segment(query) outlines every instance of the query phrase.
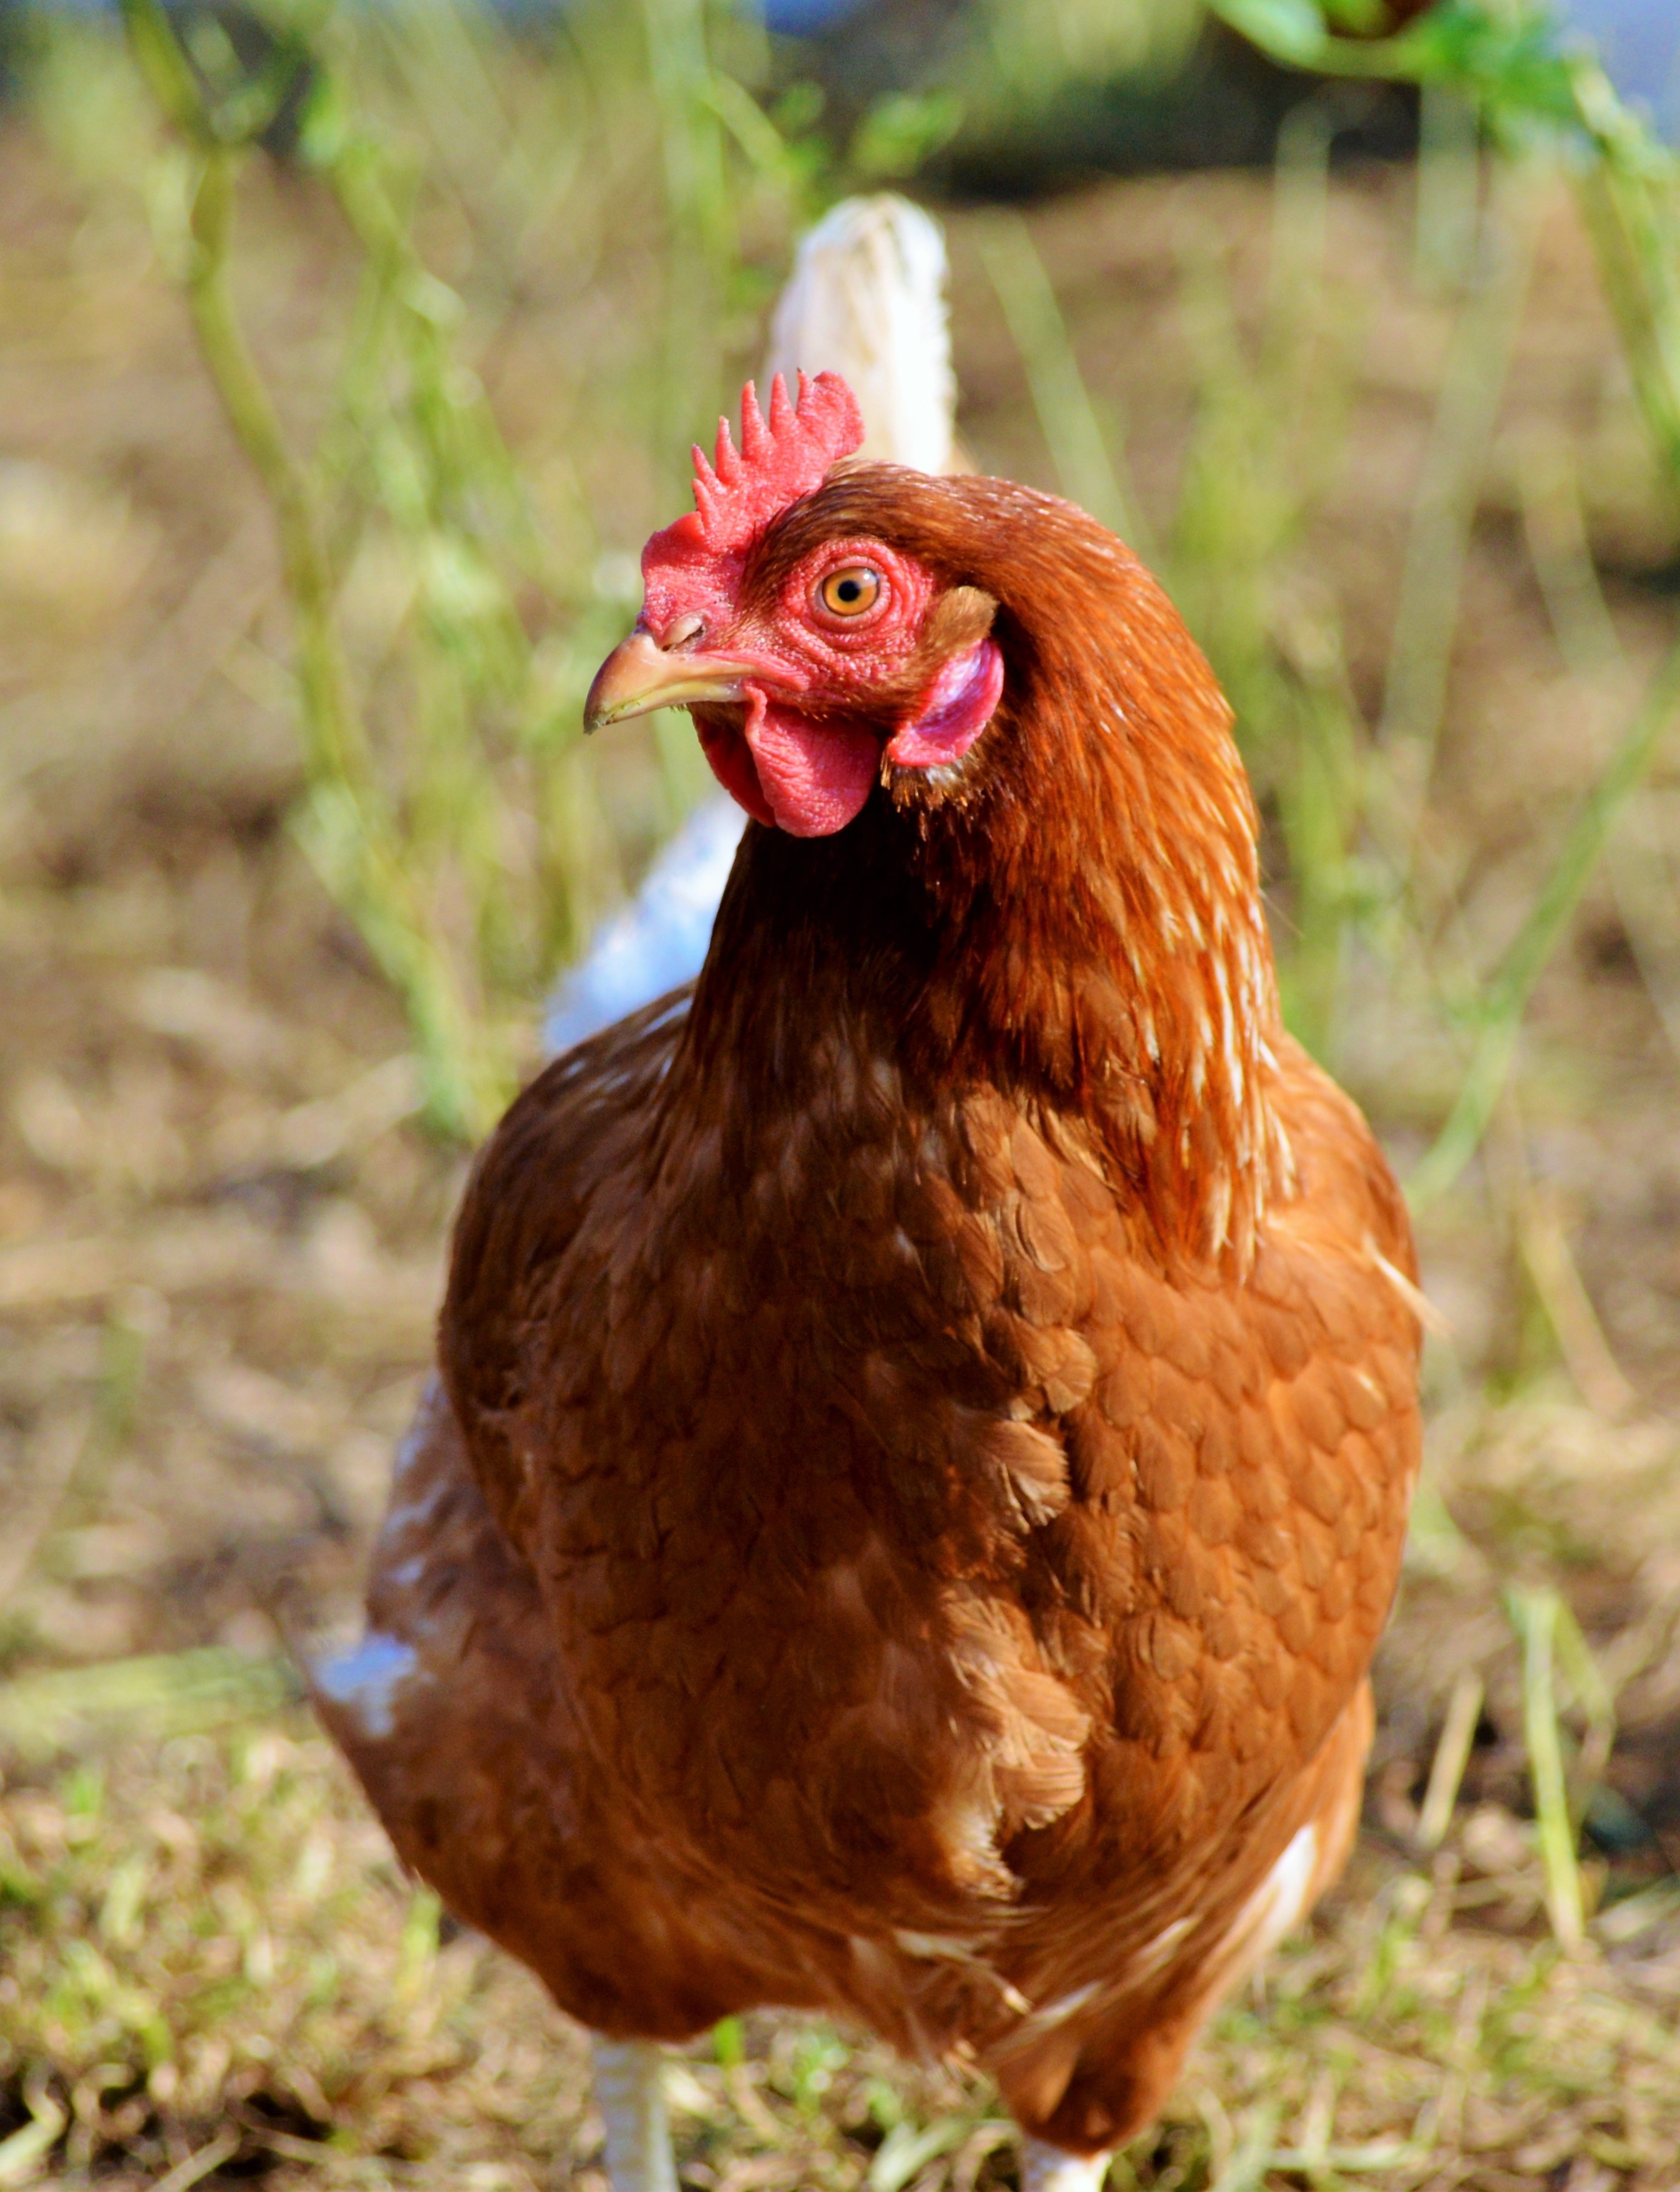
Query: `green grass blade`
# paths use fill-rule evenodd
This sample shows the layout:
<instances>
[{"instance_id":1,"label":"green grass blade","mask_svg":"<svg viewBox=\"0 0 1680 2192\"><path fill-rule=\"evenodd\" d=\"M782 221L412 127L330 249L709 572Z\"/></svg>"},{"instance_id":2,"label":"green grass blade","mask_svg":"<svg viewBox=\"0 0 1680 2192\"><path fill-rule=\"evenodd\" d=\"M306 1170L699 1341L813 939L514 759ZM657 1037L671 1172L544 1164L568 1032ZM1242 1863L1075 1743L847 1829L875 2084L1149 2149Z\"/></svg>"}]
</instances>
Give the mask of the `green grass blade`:
<instances>
[{"instance_id":1,"label":"green grass blade","mask_svg":"<svg viewBox=\"0 0 1680 2192\"><path fill-rule=\"evenodd\" d=\"M140 1656L23 1675L0 1686L0 1746L34 1758L140 1729L153 1737L266 1717L300 1700L303 1687L291 1662L280 1657L258 1658L214 1646L177 1653Z\"/></svg>"},{"instance_id":2,"label":"green grass blade","mask_svg":"<svg viewBox=\"0 0 1680 2192\"><path fill-rule=\"evenodd\" d=\"M866 2179L868 2192L900 2192L933 2161L960 2144L971 2129L969 2119L951 2115L919 2128L906 2121L894 2126L876 2153Z\"/></svg>"},{"instance_id":3,"label":"green grass blade","mask_svg":"<svg viewBox=\"0 0 1680 2192\"><path fill-rule=\"evenodd\" d=\"M1075 353L1055 293L1024 220L1014 213L995 214L979 231L982 260L1026 372L1037 418L1050 454L1060 490L1151 561L1155 554L1147 522L1110 444Z\"/></svg>"},{"instance_id":4,"label":"green grass blade","mask_svg":"<svg viewBox=\"0 0 1680 2192\"><path fill-rule=\"evenodd\" d=\"M1557 1938L1566 1950L1578 1949L1585 1936L1584 1913L1574 1828L1570 1814L1564 1772L1555 1676L1554 1651L1560 1608L1558 1595L1550 1589L1519 1589L1507 1593L1506 1609L1523 1649L1523 1725L1535 1807L1549 1915Z\"/></svg>"},{"instance_id":5,"label":"green grass blade","mask_svg":"<svg viewBox=\"0 0 1680 2192\"><path fill-rule=\"evenodd\" d=\"M1268 2172L1277 2162L1276 2138L1277 2118L1276 2109L1264 2104L1254 2111L1237 2146L1210 2187L1208 2192L1261 2192Z\"/></svg>"},{"instance_id":6,"label":"green grass blade","mask_svg":"<svg viewBox=\"0 0 1680 2192\"><path fill-rule=\"evenodd\" d=\"M0 2187L26 2183L37 2172L66 2126L66 2114L37 2081L31 2080L32 2089L26 2096L30 2112L29 2121L0 2142Z\"/></svg>"},{"instance_id":7,"label":"green grass blade","mask_svg":"<svg viewBox=\"0 0 1680 2192\"><path fill-rule=\"evenodd\" d=\"M1659 669L1633 720L1578 810L1558 858L1484 997L1469 1065L1450 1115L1436 1141L1407 1181L1407 1196L1414 1211L1425 1208L1451 1186L1477 1150L1506 1082L1530 995L1566 931L1619 812L1643 779L1680 705L1680 643L1676 643Z\"/></svg>"},{"instance_id":8,"label":"green grass blade","mask_svg":"<svg viewBox=\"0 0 1680 2192\"><path fill-rule=\"evenodd\" d=\"M1395 859L1403 872L1410 868L1412 842L1423 813L1447 699L1449 676L1474 520L1529 283L1540 196L1534 174L1526 169L1503 171L1490 201L1480 243L1485 271L1460 310L1451 342L1408 542L1378 736L1380 745L1402 751L1405 793L1391 829Z\"/></svg>"},{"instance_id":9,"label":"green grass blade","mask_svg":"<svg viewBox=\"0 0 1680 2192\"><path fill-rule=\"evenodd\" d=\"M1437 1743L1419 1818L1416 1839L1420 1848L1432 1851L1439 1847L1448 1831L1471 1751L1485 1694L1481 1676L1468 1671L1460 1675L1451 1694L1441 1734Z\"/></svg>"}]
</instances>

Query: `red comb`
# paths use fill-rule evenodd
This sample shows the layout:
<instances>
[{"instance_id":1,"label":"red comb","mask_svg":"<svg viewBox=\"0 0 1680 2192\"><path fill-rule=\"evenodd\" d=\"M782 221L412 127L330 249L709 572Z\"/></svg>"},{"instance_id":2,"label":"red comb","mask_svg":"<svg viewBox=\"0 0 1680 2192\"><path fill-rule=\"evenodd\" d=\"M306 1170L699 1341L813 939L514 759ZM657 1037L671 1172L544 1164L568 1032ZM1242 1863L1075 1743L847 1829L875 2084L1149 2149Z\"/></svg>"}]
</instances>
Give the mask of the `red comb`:
<instances>
[{"instance_id":1,"label":"red comb","mask_svg":"<svg viewBox=\"0 0 1680 2192\"><path fill-rule=\"evenodd\" d=\"M740 448L735 449L728 420L720 418L715 456L710 462L698 444L694 448L694 494L700 532L708 551L723 556L745 550L778 511L818 486L836 461L855 452L865 437L860 412L849 388L839 375L825 370L811 380L801 371L796 406L780 374L772 381L768 424L759 408L753 382L746 382L742 395Z\"/></svg>"},{"instance_id":2,"label":"red comb","mask_svg":"<svg viewBox=\"0 0 1680 2192\"><path fill-rule=\"evenodd\" d=\"M819 485L836 461L855 452L865 438L861 416L852 392L839 374L823 371L812 381L801 371L796 407L780 374L772 381L768 425L759 409L752 381L746 383L741 401L741 441L739 454L731 441L728 419L720 419L715 458L710 464L700 447L694 448L695 504L706 545L715 554L744 550L777 512Z\"/></svg>"}]
</instances>

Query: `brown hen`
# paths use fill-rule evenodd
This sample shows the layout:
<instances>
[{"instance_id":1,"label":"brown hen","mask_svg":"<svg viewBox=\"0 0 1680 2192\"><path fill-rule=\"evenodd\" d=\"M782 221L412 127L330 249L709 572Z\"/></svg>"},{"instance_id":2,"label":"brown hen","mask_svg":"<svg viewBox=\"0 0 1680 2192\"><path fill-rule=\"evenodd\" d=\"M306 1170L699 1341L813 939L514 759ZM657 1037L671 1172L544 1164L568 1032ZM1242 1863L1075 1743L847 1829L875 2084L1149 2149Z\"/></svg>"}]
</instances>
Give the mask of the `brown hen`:
<instances>
[{"instance_id":1,"label":"brown hen","mask_svg":"<svg viewBox=\"0 0 1680 2192\"><path fill-rule=\"evenodd\" d=\"M1159 587L1126 549L1077 509L1013 484L840 463L858 437L844 385L826 375L759 419L699 477L700 511L649 544L643 619L597 679L591 719L687 704L719 776L752 813L700 981L562 1058L516 1102L479 1161L459 1217L434 1393L404 1456L369 1598L382 1680L326 1711L405 1860L594 2030L619 2192L672 2182L646 2050L759 2003L823 2009L991 2074L1027 2136L1026 2183L1077 2187L1158 2109L1200 2023L1339 1869L1354 1828L1372 1720L1366 1670L1393 1590L1418 1450L1412 1245L1400 1196L1361 1116L1282 1030L1258 882L1254 813L1220 689Z\"/></svg>"}]
</instances>

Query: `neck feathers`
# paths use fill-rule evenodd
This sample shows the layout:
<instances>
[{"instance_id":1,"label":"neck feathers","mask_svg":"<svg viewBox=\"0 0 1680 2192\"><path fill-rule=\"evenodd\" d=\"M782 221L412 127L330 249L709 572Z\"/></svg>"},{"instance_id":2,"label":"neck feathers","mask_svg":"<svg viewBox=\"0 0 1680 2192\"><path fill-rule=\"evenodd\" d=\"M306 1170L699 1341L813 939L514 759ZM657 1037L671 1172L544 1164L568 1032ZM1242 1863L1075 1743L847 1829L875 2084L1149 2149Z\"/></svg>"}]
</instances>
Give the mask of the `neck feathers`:
<instances>
[{"instance_id":1,"label":"neck feathers","mask_svg":"<svg viewBox=\"0 0 1680 2192\"><path fill-rule=\"evenodd\" d=\"M995 597L1007 677L999 714L960 766L937 777L901 771L847 831L814 843L749 829L696 1000L690 1047L696 1062L767 1080L758 1100L783 1103L838 1036L866 1058L885 1058L930 1105L962 1086L997 1084L1026 1105L1083 1121L1169 1256L1246 1266L1268 1199L1289 1190L1289 1152L1269 1106L1278 1003L1258 882L1254 811L1223 696L1169 602L1134 557L1082 512L1000 482L923 481L902 499L923 521L907 525L902 509L870 512L883 536ZM917 478L882 470L889 487Z\"/></svg>"}]
</instances>

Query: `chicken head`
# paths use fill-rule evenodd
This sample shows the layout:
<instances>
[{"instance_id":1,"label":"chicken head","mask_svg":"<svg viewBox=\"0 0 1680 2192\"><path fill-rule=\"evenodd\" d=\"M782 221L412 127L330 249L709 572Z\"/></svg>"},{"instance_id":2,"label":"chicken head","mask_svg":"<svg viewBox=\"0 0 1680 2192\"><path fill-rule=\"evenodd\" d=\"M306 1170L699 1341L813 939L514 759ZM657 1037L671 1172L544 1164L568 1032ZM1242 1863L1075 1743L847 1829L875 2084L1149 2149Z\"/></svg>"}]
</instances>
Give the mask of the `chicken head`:
<instances>
[{"instance_id":1,"label":"chicken head","mask_svg":"<svg viewBox=\"0 0 1680 2192\"><path fill-rule=\"evenodd\" d=\"M946 770L960 761L991 720L1003 687L1003 654L989 634L996 603L977 587L947 584L923 560L866 533L844 531L810 542L789 531L786 515L862 443L862 420L846 383L830 373L800 380L797 408L778 375L765 421L751 382L743 392L740 450L722 420L713 462L694 449L696 511L653 537L643 553L644 605L635 630L597 674L585 713L589 728L669 705L691 709L707 760L723 786L753 819L803 838L831 835L856 818L877 779L899 772Z\"/></svg>"}]
</instances>

